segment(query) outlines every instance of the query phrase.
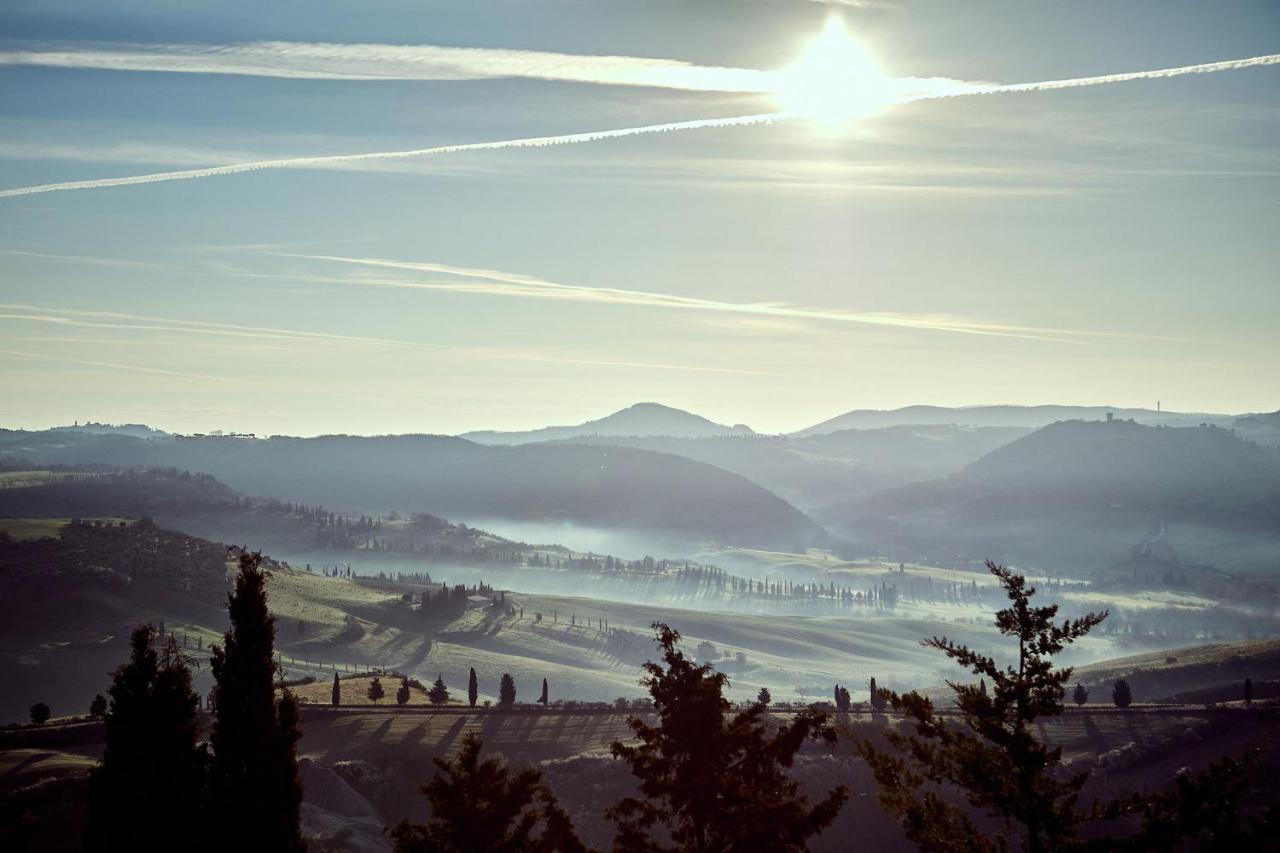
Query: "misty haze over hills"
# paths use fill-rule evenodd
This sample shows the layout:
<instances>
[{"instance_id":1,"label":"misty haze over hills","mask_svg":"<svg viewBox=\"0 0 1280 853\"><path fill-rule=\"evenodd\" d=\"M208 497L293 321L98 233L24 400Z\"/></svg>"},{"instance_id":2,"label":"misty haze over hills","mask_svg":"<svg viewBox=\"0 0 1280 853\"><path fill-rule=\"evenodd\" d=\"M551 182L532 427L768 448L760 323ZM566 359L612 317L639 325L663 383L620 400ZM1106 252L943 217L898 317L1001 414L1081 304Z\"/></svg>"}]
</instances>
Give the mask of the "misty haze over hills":
<instances>
[{"instance_id":1,"label":"misty haze over hills","mask_svg":"<svg viewBox=\"0 0 1280 853\"><path fill-rule=\"evenodd\" d=\"M1154 523L1169 527L1173 545L1166 558L1280 578L1280 449L1261 446L1219 427L1152 427L1125 421L1067 421L1050 425L997 449L942 480L913 484L828 509L820 516L832 529L873 549L911 559L976 559L982 552L1052 570L1086 574L1123 561Z\"/></svg>"},{"instance_id":2,"label":"misty haze over hills","mask_svg":"<svg viewBox=\"0 0 1280 853\"><path fill-rule=\"evenodd\" d=\"M625 448L549 445L490 447L453 437L421 436L286 438L176 437L148 440L116 435L11 433L0 436L0 453L40 464L103 464L175 467L214 475L241 492L318 503L359 512L420 511L466 519L501 518L573 523L666 533L677 539L770 547L819 544L827 537L820 527L784 501L741 476L677 456Z\"/></svg>"},{"instance_id":3,"label":"misty haze over hills","mask_svg":"<svg viewBox=\"0 0 1280 853\"><path fill-rule=\"evenodd\" d=\"M1099 634L1063 658L1095 697L1078 751L1092 767L1142 741L1186 764L1182 743L1218 743L1216 730L1183 712L1152 735L1145 717L1110 719L1100 710L1116 678L1128 678L1139 702L1231 702L1243 678L1255 678L1260 696L1280 692L1280 656L1270 638L1280 633L1280 449L1271 443L1278 415L1206 416L1195 426L1151 425L1099 413L1036 427L1018 407L984 407L971 425L960 410L910 408L842 423L901 417L944 421L762 435L644 403L589 424L497 436L495 443L432 435L285 437L166 434L136 425L0 432L0 578L19 606L0 641L1 714L18 719L35 695L62 710L84 706L122 655L131 625L141 619L164 625L202 663L226 618L227 542L266 553L279 661L304 703L328 705L335 677L343 691L339 707L305 708L304 830L336 850L387 851L380 828L419 806L399 795L430 775L429 758L452 753L458 724L484 723L487 738L521 756L537 753L573 759L572 770L553 777L562 795L589 803L613 763L582 764L608 714L632 713L641 663L653 657L645 632L654 618L680 625L687 647L728 676L732 699L749 702L766 688L779 718L801 707L828 707L833 682L869 702L869 681L938 693L956 673L940 666L919 641L940 630L1000 659L1009 650L988 625L1004 598L979 569L986 558L1000 559L1029 574L1068 619L1105 606L1111 613ZM456 695L475 670L480 700L492 703L504 675L520 685L522 703L544 678L556 697L549 707L468 708L455 698L436 714L419 685L405 706L368 702L372 671L425 684L439 676ZM74 750L101 750L93 739L58 755L71 779L86 766ZM1241 717L1230 730L1249 741L1264 737L1269 725ZM558 746L545 745L542 720L529 729L527 713L548 714ZM1076 737L1049 719L1041 737ZM855 822L883 819L867 799ZM211 687L210 667L195 670L200 694ZM51 765L35 764L15 779L41 778ZM1155 759L1125 758L1142 769Z\"/></svg>"},{"instance_id":4,"label":"misty haze over hills","mask_svg":"<svg viewBox=\"0 0 1280 853\"><path fill-rule=\"evenodd\" d=\"M1114 853L1280 851L1280 85L1280 3L921 3L902 0L718 0L643 2L7 0L0 21L0 853Z\"/></svg>"},{"instance_id":5,"label":"misty haze over hills","mask_svg":"<svg viewBox=\"0 0 1280 853\"><path fill-rule=\"evenodd\" d=\"M984 549L1047 566L1119 562L1159 514L1172 513L1210 533L1183 546L1203 562L1214 551L1233 567L1263 545L1253 539L1269 510L1280 424L1277 414L1242 416L1133 411L1160 426L1148 426L1103 407L910 407L890 412L855 411L790 435L766 436L661 405L644 403L575 427L553 427L521 433L470 433L495 443L430 435L289 437L170 436L131 425L116 435L107 427L0 433L0 458L44 464L167 466L215 475L240 492L322 504L353 512L424 512L491 525L509 522L515 535L552 540L564 524L604 531L649 531L685 554L702 542L785 550L838 542L844 552L901 559L979 560ZM1085 412L1090 417L1029 427L1049 417ZM1230 428L1163 425L1188 422L1228 424ZM632 553L635 545L616 541L614 551ZM1063 548L1035 550L1060 537ZM1009 529L1013 515L1029 529ZM1096 533L1092 542L1067 531ZM890 425L839 429L849 423Z\"/></svg>"}]
</instances>

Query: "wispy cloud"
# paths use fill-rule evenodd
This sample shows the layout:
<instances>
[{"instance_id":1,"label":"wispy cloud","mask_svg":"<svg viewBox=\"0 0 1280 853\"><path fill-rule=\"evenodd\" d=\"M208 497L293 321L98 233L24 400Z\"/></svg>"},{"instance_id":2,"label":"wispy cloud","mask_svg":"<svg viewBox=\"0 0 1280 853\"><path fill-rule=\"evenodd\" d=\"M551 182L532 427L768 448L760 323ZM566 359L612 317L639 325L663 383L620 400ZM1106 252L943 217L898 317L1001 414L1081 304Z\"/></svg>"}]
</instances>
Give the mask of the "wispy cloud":
<instances>
[{"instance_id":1,"label":"wispy cloud","mask_svg":"<svg viewBox=\"0 0 1280 853\"><path fill-rule=\"evenodd\" d=\"M643 307L804 321L820 321L927 331L993 336L1081 344L1091 338L1114 337L1107 334L1076 330L981 322L951 316L876 312L860 312L841 309L798 306L775 302L741 303L627 289L559 283L524 274L427 262L413 262L371 258L276 253L284 257L398 271L452 276L463 281L360 277L348 278L327 278L327 282L380 287Z\"/></svg>"},{"instance_id":2,"label":"wispy cloud","mask_svg":"<svg viewBox=\"0 0 1280 853\"><path fill-rule=\"evenodd\" d=\"M203 374L103 361L79 359L10 349L0 349L0 355L13 356L37 360L50 361L116 370L121 370L176 377L216 381L222 381L226 378Z\"/></svg>"},{"instance_id":3,"label":"wispy cloud","mask_svg":"<svg viewBox=\"0 0 1280 853\"><path fill-rule=\"evenodd\" d=\"M753 69L707 66L672 59L425 45L311 43L268 41L228 45L171 44L48 44L0 48L0 64L120 71L234 75L300 79L356 80L430 80L451 81L511 78L712 92L765 93L776 91L776 72Z\"/></svg>"},{"instance_id":4,"label":"wispy cloud","mask_svg":"<svg viewBox=\"0 0 1280 853\"><path fill-rule=\"evenodd\" d=\"M40 252L20 250L0 249L0 256L45 260L105 267L142 268L158 269L162 266L155 263L122 259Z\"/></svg>"},{"instance_id":5,"label":"wispy cloud","mask_svg":"<svg viewBox=\"0 0 1280 853\"><path fill-rule=\"evenodd\" d=\"M579 144L639 135L766 124L797 118L791 112L768 113L664 123L598 131L439 146L409 150L277 159L115 178L62 182L14 188L0 191L0 199L58 191L96 189L211 177L285 168L322 168L380 160L393 160L492 150ZM972 83L942 78L897 78L890 82L895 92L894 102L901 104L935 99L1054 90L1245 69L1280 64L1280 53L1247 58L1162 69L1016 84Z\"/></svg>"},{"instance_id":6,"label":"wispy cloud","mask_svg":"<svg viewBox=\"0 0 1280 853\"><path fill-rule=\"evenodd\" d=\"M22 304L0 304L0 321L35 323L64 327L107 329L137 332L160 332L279 341L333 343L447 352L478 358L571 365L749 375L771 375L765 371L692 364L593 359L529 348L465 346L281 328L250 326L115 312L60 308Z\"/></svg>"}]
</instances>

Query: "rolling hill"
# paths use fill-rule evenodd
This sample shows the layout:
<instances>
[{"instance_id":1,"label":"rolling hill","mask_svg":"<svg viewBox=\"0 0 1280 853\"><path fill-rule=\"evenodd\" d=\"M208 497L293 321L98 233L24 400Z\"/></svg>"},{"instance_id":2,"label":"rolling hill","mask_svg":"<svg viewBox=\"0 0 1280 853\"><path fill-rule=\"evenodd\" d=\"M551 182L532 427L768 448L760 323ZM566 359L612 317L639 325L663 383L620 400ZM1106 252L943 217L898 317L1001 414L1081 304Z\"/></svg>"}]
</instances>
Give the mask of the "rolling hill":
<instances>
[{"instance_id":1,"label":"rolling hill","mask_svg":"<svg viewBox=\"0 0 1280 853\"><path fill-rule=\"evenodd\" d=\"M1029 432L1020 428L972 428L947 425L842 431L806 437L753 435L706 438L595 436L566 439L564 443L618 446L661 452L696 460L744 476L809 513L836 503L916 481L947 476L992 450Z\"/></svg>"},{"instance_id":2,"label":"rolling hill","mask_svg":"<svg viewBox=\"0 0 1280 853\"><path fill-rule=\"evenodd\" d=\"M327 505L344 511L423 512L459 519L499 519L564 522L615 529L658 532L682 542L718 541L735 544L795 547L826 542L830 536L795 507L740 475L673 455L625 448L543 444L496 448L453 437L417 435L371 437L329 436L315 438L175 437L147 440L115 435L8 433L0 441L0 458L22 458L42 464L97 464L174 467L213 475L238 492Z\"/></svg>"},{"instance_id":3,"label":"rolling hill","mask_svg":"<svg viewBox=\"0 0 1280 853\"><path fill-rule=\"evenodd\" d=\"M945 479L896 489L828 511L823 517L834 529L900 559L930 558L935 561L970 561L990 557L1048 569L1091 574L1128 559L1132 548L1147 539L1154 525L1162 523L1173 549L1161 559L1191 564L1215 566L1237 575L1273 575L1280 570L1280 530L1274 512L1280 487L1280 454L1239 438L1229 430L1213 427L1172 428L1147 426L1127 421L1101 422L1070 421L1051 425L995 450Z\"/></svg>"},{"instance_id":4,"label":"rolling hill","mask_svg":"<svg viewBox=\"0 0 1280 853\"><path fill-rule=\"evenodd\" d=\"M464 433L459 437L484 444L511 445L594 436L628 437L647 436L666 436L680 438L703 438L754 434L750 428L741 424L730 426L719 424L696 414L652 402L641 402L602 418L570 426L553 426L527 431L479 431Z\"/></svg>"}]
</instances>

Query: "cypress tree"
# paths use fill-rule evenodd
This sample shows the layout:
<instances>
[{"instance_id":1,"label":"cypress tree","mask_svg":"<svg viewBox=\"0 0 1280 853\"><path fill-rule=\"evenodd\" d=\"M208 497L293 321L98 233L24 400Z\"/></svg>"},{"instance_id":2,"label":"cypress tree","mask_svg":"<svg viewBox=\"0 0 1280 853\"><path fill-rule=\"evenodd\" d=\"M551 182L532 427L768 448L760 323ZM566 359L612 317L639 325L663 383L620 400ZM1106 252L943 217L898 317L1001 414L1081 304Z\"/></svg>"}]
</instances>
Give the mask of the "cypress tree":
<instances>
[{"instance_id":1,"label":"cypress tree","mask_svg":"<svg viewBox=\"0 0 1280 853\"><path fill-rule=\"evenodd\" d=\"M1082 684L1078 682L1073 692L1073 699L1078 706L1082 706L1088 701L1089 693L1087 689Z\"/></svg>"},{"instance_id":2,"label":"cypress tree","mask_svg":"<svg viewBox=\"0 0 1280 853\"><path fill-rule=\"evenodd\" d=\"M1131 689L1127 682L1123 679L1119 679L1114 683L1112 696L1115 706L1122 709L1129 707L1132 701Z\"/></svg>"},{"instance_id":3,"label":"cypress tree","mask_svg":"<svg viewBox=\"0 0 1280 853\"><path fill-rule=\"evenodd\" d=\"M338 674L335 670L331 693L331 705L337 707L341 705L341 688Z\"/></svg>"},{"instance_id":4,"label":"cypress tree","mask_svg":"<svg viewBox=\"0 0 1280 853\"><path fill-rule=\"evenodd\" d=\"M472 667L469 674L468 689L468 699L470 707L475 708L478 698L478 682L475 670Z\"/></svg>"},{"instance_id":5,"label":"cypress tree","mask_svg":"<svg viewBox=\"0 0 1280 853\"><path fill-rule=\"evenodd\" d=\"M538 701L542 705L546 706L549 700L548 685L546 678L543 678L542 683L542 689L540 697Z\"/></svg>"},{"instance_id":6,"label":"cypress tree","mask_svg":"<svg viewBox=\"0 0 1280 853\"><path fill-rule=\"evenodd\" d=\"M101 761L90 773L85 849L89 851L162 851L189 848L192 822L201 820L199 805L204 791L206 763L203 750L198 748L197 694L192 690L190 665L171 639L159 655L152 645L156 629L145 624L131 634L131 659L115 671L105 714L105 748Z\"/></svg>"},{"instance_id":7,"label":"cypress tree","mask_svg":"<svg viewBox=\"0 0 1280 853\"><path fill-rule=\"evenodd\" d=\"M398 704L403 705L409 701L411 694L410 684L407 677L403 677L396 694L396 700Z\"/></svg>"},{"instance_id":8,"label":"cypress tree","mask_svg":"<svg viewBox=\"0 0 1280 853\"><path fill-rule=\"evenodd\" d=\"M274 620L267 607L266 573L261 567L261 554L243 553L234 590L229 596L230 631L224 636L224 644L213 648L211 661L214 677L215 718L211 738L214 753L211 782L214 815L210 823L220 834L221 849L300 851L306 849L300 833L301 784L298 776L296 744L300 736L296 699L285 689L277 699L276 682L279 672L274 657Z\"/></svg>"},{"instance_id":9,"label":"cypress tree","mask_svg":"<svg viewBox=\"0 0 1280 853\"><path fill-rule=\"evenodd\" d=\"M870 704L874 713L878 713L883 712L887 704L887 698L884 690L878 688L874 677L871 677L869 683Z\"/></svg>"}]
</instances>

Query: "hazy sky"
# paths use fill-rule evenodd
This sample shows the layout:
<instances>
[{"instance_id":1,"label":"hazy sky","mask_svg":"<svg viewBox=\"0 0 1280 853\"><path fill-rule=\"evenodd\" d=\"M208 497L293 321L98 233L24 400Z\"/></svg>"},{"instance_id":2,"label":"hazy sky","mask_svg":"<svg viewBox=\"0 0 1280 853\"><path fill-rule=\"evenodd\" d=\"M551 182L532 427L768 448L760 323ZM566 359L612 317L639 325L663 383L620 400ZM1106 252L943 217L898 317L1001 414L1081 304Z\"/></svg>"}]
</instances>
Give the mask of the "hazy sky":
<instances>
[{"instance_id":1,"label":"hazy sky","mask_svg":"<svg viewBox=\"0 0 1280 853\"><path fill-rule=\"evenodd\" d=\"M98 1L6 0L0 22L0 426L41 426L78 420L141 421L176 430L230 429L271 433L455 431L577 421L650 399L767 431L793 430L849 409L911 404L1088 403L1221 411L1275 410L1280 393L1280 64L1041 91L975 93L974 83L1028 83L1187 66L1280 54L1280 3L961 3L726 0L623 2L129 2L108 13ZM806 115L781 122L673 131L566 144L271 168L194 179L5 196L5 190L291 158L401 151L803 109ZM834 14L852 39L838 55L807 49Z\"/></svg>"}]
</instances>

